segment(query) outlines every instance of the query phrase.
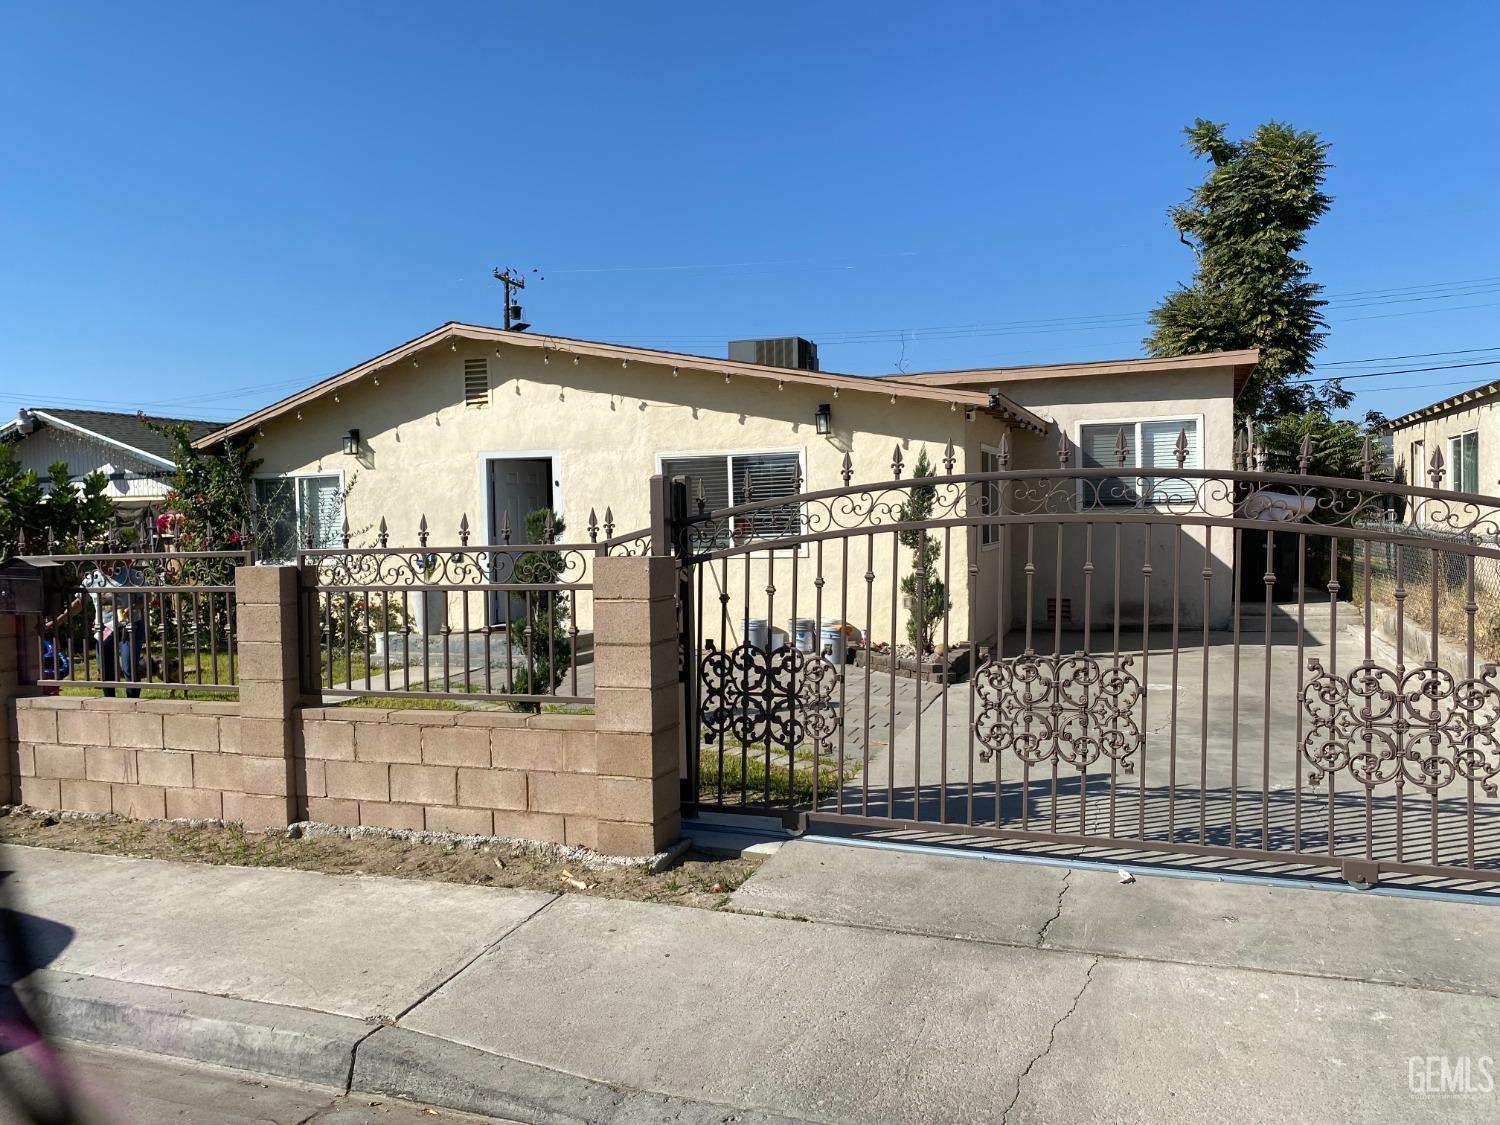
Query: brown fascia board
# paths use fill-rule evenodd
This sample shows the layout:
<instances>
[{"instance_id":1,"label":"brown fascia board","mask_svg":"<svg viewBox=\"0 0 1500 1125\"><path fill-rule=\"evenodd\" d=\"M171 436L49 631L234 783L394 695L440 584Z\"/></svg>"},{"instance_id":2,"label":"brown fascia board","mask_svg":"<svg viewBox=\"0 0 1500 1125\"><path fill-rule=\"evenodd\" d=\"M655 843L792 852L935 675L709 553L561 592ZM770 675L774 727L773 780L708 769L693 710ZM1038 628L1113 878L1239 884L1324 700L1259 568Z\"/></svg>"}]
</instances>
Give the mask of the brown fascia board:
<instances>
[{"instance_id":1,"label":"brown fascia board","mask_svg":"<svg viewBox=\"0 0 1500 1125\"><path fill-rule=\"evenodd\" d=\"M875 378L781 368L708 357L450 322L360 364L235 421L194 441L194 448L211 447L394 364L410 359L431 347L456 339L542 349L563 356L579 356L643 362L717 376L732 375L826 388L832 390L891 395L901 398L946 403L977 408L1043 434L1048 425L1034 413L1002 396L997 409L990 411L988 394L961 389L898 384Z\"/></svg>"},{"instance_id":2,"label":"brown fascia board","mask_svg":"<svg viewBox=\"0 0 1500 1125\"><path fill-rule=\"evenodd\" d=\"M1392 433L1396 430L1446 413L1500 393L1500 379L1467 390L1409 412L1384 424L1380 429Z\"/></svg>"}]
</instances>

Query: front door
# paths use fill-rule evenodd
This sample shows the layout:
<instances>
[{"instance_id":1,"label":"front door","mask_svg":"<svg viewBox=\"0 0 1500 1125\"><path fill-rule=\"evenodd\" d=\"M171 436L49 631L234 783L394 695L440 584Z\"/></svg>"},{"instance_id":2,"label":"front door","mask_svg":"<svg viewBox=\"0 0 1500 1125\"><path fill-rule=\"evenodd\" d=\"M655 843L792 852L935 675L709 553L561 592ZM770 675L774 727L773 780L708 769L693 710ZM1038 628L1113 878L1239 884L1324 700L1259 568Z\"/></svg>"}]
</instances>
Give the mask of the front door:
<instances>
[{"instance_id":1,"label":"front door","mask_svg":"<svg viewBox=\"0 0 1500 1125\"><path fill-rule=\"evenodd\" d=\"M552 507L553 501L553 479L551 458L496 458L488 462L490 544L502 543L502 529L508 528L510 545L524 545L527 541L527 517L531 511ZM491 624L502 625L523 621L526 611L524 595L513 595L508 601L497 595L491 601ZM515 559L520 551L495 554L492 581L502 583L511 581Z\"/></svg>"}]
</instances>

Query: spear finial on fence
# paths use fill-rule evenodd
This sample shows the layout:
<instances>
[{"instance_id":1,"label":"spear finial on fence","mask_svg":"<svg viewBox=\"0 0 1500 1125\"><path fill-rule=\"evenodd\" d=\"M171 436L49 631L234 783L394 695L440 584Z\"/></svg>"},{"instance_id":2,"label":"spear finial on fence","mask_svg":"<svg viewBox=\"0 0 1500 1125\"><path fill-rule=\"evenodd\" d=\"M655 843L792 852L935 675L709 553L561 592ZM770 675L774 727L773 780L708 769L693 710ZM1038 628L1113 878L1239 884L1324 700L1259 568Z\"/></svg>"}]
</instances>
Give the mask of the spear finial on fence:
<instances>
[{"instance_id":1,"label":"spear finial on fence","mask_svg":"<svg viewBox=\"0 0 1500 1125\"><path fill-rule=\"evenodd\" d=\"M1128 448L1124 427L1118 428L1115 446L1115 454L1116 462L1118 467L1124 467L1126 463Z\"/></svg>"},{"instance_id":2,"label":"spear finial on fence","mask_svg":"<svg viewBox=\"0 0 1500 1125\"><path fill-rule=\"evenodd\" d=\"M502 545L508 545L510 542L511 530L509 522L509 516L508 511L502 514L502 521L500 531L500 541Z\"/></svg>"},{"instance_id":3,"label":"spear finial on fence","mask_svg":"<svg viewBox=\"0 0 1500 1125\"><path fill-rule=\"evenodd\" d=\"M952 441L950 437L945 447L942 464L943 463L945 475L952 475L956 461L955 449Z\"/></svg>"},{"instance_id":4,"label":"spear finial on fence","mask_svg":"<svg viewBox=\"0 0 1500 1125\"><path fill-rule=\"evenodd\" d=\"M903 458L901 448L898 442L894 448L892 464L893 479L900 480L903 464Z\"/></svg>"},{"instance_id":5,"label":"spear finial on fence","mask_svg":"<svg viewBox=\"0 0 1500 1125\"><path fill-rule=\"evenodd\" d=\"M55 535L53 528L49 525L47 529L46 546L48 554L56 554L57 546ZM22 543L24 547L24 536ZM80 543L80 550L82 545Z\"/></svg>"},{"instance_id":6,"label":"spear finial on fence","mask_svg":"<svg viewBox=\"0 0 1500 1125\"><path fill-rule=\"evenodd\" d=\"M419 546L423 547L427 547L428 531L428 525L424 512L419 519L418 532Z\"/></svg>"},{"instance_id":7,"label":"spear finial on fence","mask_svg":"<svg viewBox=\"0 0 1500 1125\"><path fill-rule=\"evenodd\" d=\"M1066 469L1071 460L1072 452L1064 432L1059 431L1057 457L1060 468Z\"/></svg>"},{"instance_id":8,"label":"spear finial on fence","mask_svg":"<svg viewBox=\"0 0 1500 1125\"><path fill-rule=\"evenodd\" d=\"M305 524L304 539L306 549L310 550L314 549L314 538L312 525L310 521Z\"/></svg>"},{"instance_id":9,"label":"spear finial on fence","mask_svg":"<svg viewBox=\"0 0 1500 1125\"><path fill-rule=\"evenodd\" d=\"M699 477L696 481L695 492L695 503L698 515L702 516L706 513L707 507L707 500L704 485L703 478Z\"/></svg>"},{"instance_id":10,"label":"spear finial on fence","mask_svg":"<svg viewBox=\"0 0 1500 1125\"><path fill-rule=\"evenodd\" d=\"M551 544L555 539L555 525L552 511L549 509L544 517L542 542Z\"/></svg>"},{"instance_id":11,"label":"spear finial on fence","mask_svg":"<svg viewBox=\"0 0 1500 1125\"><path fill-rule=\"evenodd\" d=\"M1233 466L1236 471L1244 471L1246 467L1246 453L1242 433L1236 430L1233 446Z\"/></svg>"},{"instance_id":12,"label":"spear finial on fence","mask_svg":"<svg viewBox=\"0 0 1500 1125\"><path fill-rule=\"evenodd\" d=\"M1362 445L1361 456L1361 470L1363 479L1369 480L1372 475L1374 462L1371 438L1366 434Z\"/></svg>"},{"instance_id":13,"label":"spear finial on fence","mask_svg":"<svg viewBox=\"0 0 1500 1125\"><path fill-rule=\"evenodd\" d=\"M1174 458L1178 469L1184 468L1189 452L1188 439L1184 426L1179 431L1174 448Z\"/></svg>"},{"instance_id":14,"label":"spear finial on fence","mask_svg":"<svg viewBox=\"0 0 1500 1125\"><path fill-rule=\"evenodd\" d=\"M1001 470L1008 469L1010 460L1010 445L1009 432L1003 433L1000 440L998 456L998 463Z\"/></svg>"},{"instance_id":15,"label":"spear finial on fence","mask_svg":"<svg viewBox=\"0 0 1500 1125\"><path fill-rule=\"evenodd\" d=\"M349 547L350 537L350 526L346 513L343 518L341 528L341 533L342 547L346 549Z\"/></svg>"},{"instance_id":16,"label":"spear finial on fence","mask_svg":"<svg viewBox=\"0 0 1500 1125\"><path fill-rule=\"evenodd\" d=\"M1440 448L1434 448L1428 474L1434 488L1440 487L1445 474L1445 462Z\"/></svg>"},{"instance_id":17,"label":"spear finial on fence","mask_svg":"<svg viewBox=\"0 0 1500 1125\"><path fill-rule=\"evenodd\" d=\"M18 554L24 555L27 554L27 539L24 527L17 530L17 540ZM49 553L54 553L52 548L49 540ZM49 529L49 538L50 536L50 527Z\"/></svg>"},{"instance_id":18,"label":"spear finial on fence","mask_svg":"<svg viewBox=\"0 0 1500 1125\"><path fill-rule=\"evenodd\" d=\"M388 528L386 519L382 516L379 522L377 533L379 547L386 548L388 541Z\"/></svg>"},{"instance_id":19,"label":"spear finial on fence","mask_svg":"<svg viewBox=\"0 0 1500 1125\"><path fill-rule=\"evenodd\" d=\"M741 502L747 504L752 502L753 498L753 494L750 477L747 474L743 481L743 487L741 493Z\"/></svg>"},{"instance_id":20,"label":"spear finial on fence","mask_svg":"<svg viewBox=\"0 0 1500 1125\"><path fill-rule=\"evenodd\" d=\"M853 473L852 460L850 453L846 451L843 456L841 466L840 474L843 484L847 487L851 482Z\"/></svg>"},{"instance_id":21,"label":"spear finial on fence","mask_svg":"<svg viewBox=\"0 0 1500 1125\"><path fill-rule=\"evenodd\" d=\"M1312 459L1311 431L1307 431L1303 435L1299 448L1298 458L1299 472L1307 476Z\"/></svg>"},{"instance_id":22,"label":"spear finial on fence","mask_svg":"<svg viewBox=\"0 0 1500 1125\"><path fill-rule=\"evenodd\" d=\"M611 507L607 506L604 516L603 531L606 539L613 538L615 526L615 523Z\"/></svg>"},{"instance_id":23,"label":"spear finial on fence","mask_svg":"<svg viewBox=\"0 0 1500 1125\"><path fill-rule=\"evenodd\" d=\"M595 509L591 507L588 517L588 524L587 528L590 542L597 542L598 530L598 522Z\"/></svg>"},{"instance_id":24,"label":"spear finial on fence","mask_svg":"<svg viewBox=\"0 0 1500 1125\"><path fill-rule=\"evenodd\" d=\"M462 514L459 529L460 546L467 546L470 535L470 527L466 512Z\"/></svg>"}]
</instances>

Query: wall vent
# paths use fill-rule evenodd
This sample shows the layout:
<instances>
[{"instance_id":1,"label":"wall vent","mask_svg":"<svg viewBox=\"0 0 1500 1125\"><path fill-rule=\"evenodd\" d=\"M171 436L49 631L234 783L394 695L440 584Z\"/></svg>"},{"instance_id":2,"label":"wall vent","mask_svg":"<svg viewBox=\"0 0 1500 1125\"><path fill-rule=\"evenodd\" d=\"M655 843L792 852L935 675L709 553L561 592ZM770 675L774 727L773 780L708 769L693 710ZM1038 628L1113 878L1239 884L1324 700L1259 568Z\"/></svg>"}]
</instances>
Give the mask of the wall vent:
<instances>
[{"instance_id":1,"label":"wall vent","mask_svg":"<svg viewBox=\"0 0 1500 1125\"><path fill-rule=\"evenodd\" d=\"M466 408L482 409L490 404L490 387L488 367L488 361L486 357L464 359L464 403Z\"/></svg>"},{"instance_id":2,"label":"wall vent","mask_svg":"<svg viewBox=\"0 0 1500 1125\"><path fill-rule=\"evenodd\" d=\"M1057 621L1060 617L1062 621L1067 622L1072 620L1071 602L1069 598L1058 599L1049 597L1046 602L1046 621Z\"/></svg>"}]
</instances>

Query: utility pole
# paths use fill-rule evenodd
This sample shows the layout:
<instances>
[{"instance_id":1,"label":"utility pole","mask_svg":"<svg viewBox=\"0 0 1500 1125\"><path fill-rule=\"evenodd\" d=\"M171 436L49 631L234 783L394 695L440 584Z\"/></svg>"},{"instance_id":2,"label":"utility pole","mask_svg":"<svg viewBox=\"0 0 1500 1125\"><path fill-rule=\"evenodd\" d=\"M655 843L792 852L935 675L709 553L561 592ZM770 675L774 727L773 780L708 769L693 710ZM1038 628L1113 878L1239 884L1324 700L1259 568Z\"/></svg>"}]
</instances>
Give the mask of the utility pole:
<instances>
[{"instance_id":1,"label":"utility pole","mask_svg":"<svg viewBox=\"0 0 1500 1125\"><path fill-rule=\"evenodd\" d=\"M504 290L503 326L505 330L523 331L530 327L529 323L522 320L522 306L513 303L512 296L513 290L525 290L525 281L523 277L514 273L508 266L503 273L497 266L493 272L494 278L502 283Z\"/></svg>"}]
</instances>

